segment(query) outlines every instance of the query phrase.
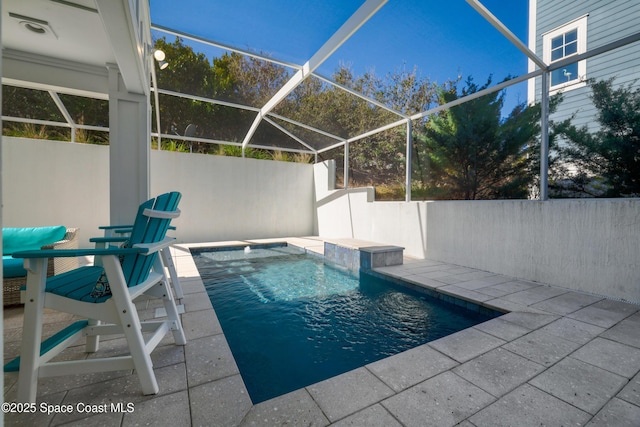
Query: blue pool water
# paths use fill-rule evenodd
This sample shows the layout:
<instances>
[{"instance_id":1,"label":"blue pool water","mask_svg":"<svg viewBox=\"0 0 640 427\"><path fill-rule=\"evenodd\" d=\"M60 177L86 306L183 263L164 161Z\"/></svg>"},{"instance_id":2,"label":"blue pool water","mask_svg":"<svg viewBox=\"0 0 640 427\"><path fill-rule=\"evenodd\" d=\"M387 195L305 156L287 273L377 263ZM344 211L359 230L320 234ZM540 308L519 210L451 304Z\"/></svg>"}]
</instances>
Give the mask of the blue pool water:
<instances>
[{"instance_id":1,"label":"blue pool water","mask_svg":"<svg viewBox=\"0 0 640 427\"><path fill-rule=\"evenodd\" d=\"M305 254L298 248L284 246L252 249L248 254L243 250L219 250L193 252L194 259L204 283L251 398L255 404L412 348L484 321L491 317L432 298L422 293L364 273L355 274L324 262L322 258Z\"/></svg>"}]
</instances>

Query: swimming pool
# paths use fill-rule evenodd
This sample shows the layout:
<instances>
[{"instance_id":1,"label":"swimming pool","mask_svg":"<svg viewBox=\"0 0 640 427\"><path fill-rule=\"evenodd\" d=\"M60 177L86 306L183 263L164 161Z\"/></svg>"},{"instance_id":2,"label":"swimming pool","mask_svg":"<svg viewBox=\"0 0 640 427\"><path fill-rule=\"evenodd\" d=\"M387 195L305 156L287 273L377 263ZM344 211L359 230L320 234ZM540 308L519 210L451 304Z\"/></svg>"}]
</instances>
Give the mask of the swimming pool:
<instances>
[{"instance_id":1,"label":"swimming pool","mask_svg":"<svg viewBox=\"0 0 640 427\"><path fill-rule=\"evenodd\" d=\"M192 250L193 256L252 401L258 403L412 348L487 320L492 317L438 300L423 293L365 273L357 274L324 262L321 257L306 254L299 248L284 246L253 247L249 250Z\"/></svg>"}]
</instances>

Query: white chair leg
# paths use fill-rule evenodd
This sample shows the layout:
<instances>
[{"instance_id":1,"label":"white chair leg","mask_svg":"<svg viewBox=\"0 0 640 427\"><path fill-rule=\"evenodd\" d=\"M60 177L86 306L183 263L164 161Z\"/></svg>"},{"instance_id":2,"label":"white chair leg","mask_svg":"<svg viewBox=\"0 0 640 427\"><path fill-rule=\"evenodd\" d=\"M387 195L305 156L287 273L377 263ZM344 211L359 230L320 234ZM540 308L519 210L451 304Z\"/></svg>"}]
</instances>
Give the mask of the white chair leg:
<instances>
[{"instance_id":1,"label":"white chair leg","mask_svg":"<svg viewBox=\"0 0 640 427\"><path fill-rule=\"evenodd\" d=\"M175 343L178 345L186 345L186 340L172 290L168 283L163 263L164 255L161 260L158 256L156 259L154 267L154 271L159 271L163 274L163 279L161 282L165 288L163 289L155 287L148 293L158 296L162 299L166 314L168 319L174 322L176 326L172 331ZM171 257L169 253L169 260Z\"/></svg>"},{"instance_id":2,"label":"white chair leg","mask_svg":"<svg viewBox=\"0 0 640 427\"><path fill-rule=\"evenodd\" d=\"M103 264L109 280L114 300L125 337L127 341L137 375L141 384L142 390L145 395L158 393L159 389L153 370L153 365L149 353L146 348L140 322L135 305L129 296L124 277L120 268L118 259L114 256L107 256L103 258Z\"/></svg>"},{"instance_id":3,"label":"white chair leg","mask_svg":"<svg viewBox=\"0 0 640 427\"><path fill-rule=\"evenodd\" d=\"M186 345L186 339L179 314L174 300L171 291L167 292L167 296L163 298L163 303L167 314L167 318L172 321L176 324L176 328L172 332L174 340L177 345Z\"/></svg>"},{"instance_id":4,"label":"white chair leg","mask_svg":"<svg viewBox=\"0 0 640 427\"><path fill-rule=\"evenodd\" d=\"M124 334L127 340L129 348L137 375L141 384L142 390L144 395L157 394L159 387L153 369L153 364L149 354L146 349L140 325L135 308L131 303L131 310L121 316L122 321L125 322L123 326Z\"/></svg>"},{"instance_id":5,"label":"white chair leg","mask_svg":"<svg viewBox=\"0 0 640 427\"><path fill-rule=\"evenodd\" d=\"M44 258L38 259L25 259L25 267L28 271L23 326L23 331L30 331L30 333L23 333L19 375L17 401L27 403L35 403L36 399L40 362L40 352L42 336L42 327L47 266L48 259Z\"/></svg>"},{"instance_id":6,"label":"white chair leg","mask_svg":"<svg viewBox=\"0 0 640 427\"><path fill-rule=\"evenodd\" d=\"M86 351L92 353L97 352L99 348L100 336L98 335L91 335L86 337ZM98 326L101 322L98 320L93 319L89 319L88 322L89 327L94 326Z\"/></svg>"},{"instance_id":7,"label":"white chair leg","mask_svg":"<svg viewBox=\"0 0 640 427\"><path fill-rule=\"evenodd\" d=\"M168 270L171 280L172 285L175 291L175 296L178 301L183 300L184 296L181 284L179 280L170 250L170 247L165 247L161 252L162 259L164 264Z\"/></svg>"}]
</instances>

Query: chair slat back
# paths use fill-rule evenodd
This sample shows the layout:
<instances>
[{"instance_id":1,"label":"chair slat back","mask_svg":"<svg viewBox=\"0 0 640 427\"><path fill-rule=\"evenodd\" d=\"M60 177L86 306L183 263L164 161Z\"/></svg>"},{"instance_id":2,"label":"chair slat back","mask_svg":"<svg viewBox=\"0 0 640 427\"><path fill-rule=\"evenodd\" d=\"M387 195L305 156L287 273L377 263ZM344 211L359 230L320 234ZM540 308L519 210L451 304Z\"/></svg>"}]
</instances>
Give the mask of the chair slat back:
<instances>
[{"instance_id":1,"label":"chair slat back","mask_svg":"<svg viewBox=\"0 0 640 427\"><path fill-rule=\"evenodd\" d=\"M153 211L170 212L176 212L181 196L179 192L172 192L163 194L140 205L137 216L132 229L129 240L129 246L136 244L140 244L155 243L163 240L169 227L171 220L170 218L161 218L153 217ZM128 286L134 286L146 280L157 255L157 253L148 256L137 254L126 255L122 261L122 269Z\"/></svg>"}]
</instances>

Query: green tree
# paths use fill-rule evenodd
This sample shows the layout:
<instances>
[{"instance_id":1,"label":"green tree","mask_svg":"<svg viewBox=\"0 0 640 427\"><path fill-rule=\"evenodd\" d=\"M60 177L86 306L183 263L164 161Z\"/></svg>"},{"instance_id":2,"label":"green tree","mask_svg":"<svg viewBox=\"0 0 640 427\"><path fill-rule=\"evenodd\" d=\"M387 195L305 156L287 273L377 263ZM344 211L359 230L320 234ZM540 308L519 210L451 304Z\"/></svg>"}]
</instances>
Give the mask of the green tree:
<instances>
[{"instance_id":1,"label":"green tree","mask_svg":"<svg viewBox=\"0 0 640 427\"><path fill-rule=\"evenodd\" d=\"M504 93L495 92L438 113L425 124L421 150L430 171L427 180L429 186L424 192L427 197L458 199L526 198L535 176L530 153L538 144L540 109L520 105L516 106L507 118L501 118L501 112L504 101ZM445 104L480 91L490 86L491 78L483 85L478 87L470 76L458 95L457 83L451 84L439 93L439 104Z\"/></svg>"},{"instance_id":2,"label":"green tree","mask_svg":"<svg viewBox=\"0 0 640 427\"><path fill-rule=\"evenodd\" d=\"M566 144L560 150L564 160L574 165L577 169L577 173L570 175L568 182L568 189L584 195L600 197L640 197L640 89L634 89L630 86L613 88L614 79L596 82L592 80L588 83L592 90L591 98L597 110L596 120L599 125L599 130L591 133L587 127L577 128L568 120L558 125L558 131L565 140ZM598 188L599 181L603 181L603 188Z\"/></svg>"},{"instance_id":3,"label":"green tree","mask_svg":"<svg viewBox=\"0 0 640 427\"><path fill-rule=\"evenodd\" d=\"M214 98L220 89L216 84L222 80L214 78L215 74L205 54L194 52L192 48L186 45L177 37L173 43L168 43L164 37L155 41L155 47L163 51L170 60L170 65L162 71L155 63L158 88L185 94L209 98ZM205 102L161 94L159 98L160 102L161 132L165 134L177 134L182 135L188 124L197 124L198 135L211 135L213 131L209 118L219 109L216 105ZM195 143L194 152L206 152L211 148L207 145Z\"/></svg>"},{"instance_id":4,"label":"green tree","mask_svg":"<svg viewBox=\"0 0 640 427\"><path fill-rule=\"evenodd\" d=\"M281 114L346 139L394 122L400 119L398 115L332 85L327 84L315 78L309 78L298 87L276 111ZM420 77L416 69L411 71L397 70L381 78L371 71L357 77L348 66L341 64L333 74L332 79L341 85L354 90L391 108L406 114L410 114L427 109L436 102L436 85ZM406 144L406 128L398 127L349 144L350 178L357 184L402 183L404 179ZM318 138L318 148L337 142L333 140ZM342 151L330 153L342 166ZM304 136L314 142L314 136L304 132ZM300 129L289 128L294 134Z\"/></svg>"}]
</instances>

